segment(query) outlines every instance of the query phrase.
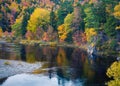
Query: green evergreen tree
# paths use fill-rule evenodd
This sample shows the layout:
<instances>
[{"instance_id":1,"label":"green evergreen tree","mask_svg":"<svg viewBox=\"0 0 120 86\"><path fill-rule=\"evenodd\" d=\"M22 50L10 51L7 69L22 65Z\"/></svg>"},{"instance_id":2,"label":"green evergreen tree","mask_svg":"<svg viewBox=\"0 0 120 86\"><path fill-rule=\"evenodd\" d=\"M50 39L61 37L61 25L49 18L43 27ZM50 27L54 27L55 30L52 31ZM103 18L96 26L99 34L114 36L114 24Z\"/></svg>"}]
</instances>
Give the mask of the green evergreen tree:
<instances>
[{"instance_id":1,"label":"green evergreen tree","mask_svg":"<svg viewBox=\"0 0 120 86\"><path fill-rule=\"evenodd\" d=\"M113 16L109 16L108 15L107 20L104 26L104 30L108 37L111 38L115 38L116 36L116 30L115 30L117 23L116 25L117 21Z\"/></svg>"},{"instance_id":2,"label":"green evergreen tree","mask_svg":"<svg viewBox=\"0 0 120 86\"><path fill-rule=\"evenodd\" d=\"M24 38L27 31L27 26L29 18L30 20L30 16L33 12L34 10L33 6L32 8L29 8L25 9L24 16L23 17L21 29L22 29L21 32L22 37Z\"/></svg>"},{"instance_id":3,"label":"green evergreen tree","mask_svg":"<svg viewBox=\"0 0 120 86\"><path fill-rule=\"evenodd\" d=\"M50 25L55 29L53 30L57 31L57 24L55 12L53 11L53 7L50 13Z\"/></svg>"},{"instance_id":4,"label":"green evergreen tree","mask_svg":"<svg viewBox=\"0 0 120 86\"><path fill-rule=\"evenodd\" d=\"M57 13L58 17L58 19L57 26L58 26L64 23L64 19L67 15L68 13L72 13L73 11L73 9L72 2L68 1L64 1L60 6L60 8L59 8Z\"/></svg>"}]
</instances>

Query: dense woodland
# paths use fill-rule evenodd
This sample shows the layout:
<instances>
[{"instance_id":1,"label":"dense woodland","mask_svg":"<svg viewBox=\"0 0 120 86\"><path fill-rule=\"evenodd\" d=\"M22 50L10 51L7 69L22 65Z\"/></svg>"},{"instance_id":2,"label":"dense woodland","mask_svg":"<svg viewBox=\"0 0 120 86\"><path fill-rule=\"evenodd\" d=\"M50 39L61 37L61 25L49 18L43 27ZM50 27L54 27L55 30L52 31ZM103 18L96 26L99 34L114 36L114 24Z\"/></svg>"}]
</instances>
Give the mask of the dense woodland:
<instances>
[{"instance_id":1,"label":"dense woodland","mask_svg":"<svg viewBox=\"0 0 120 86\"><path fill-rule=\"evenodd\" d=\"M0 37L4 38L9 37L7 38L18 39L37 40L47 42L48 42L71 43L76 45L80 45L89 44L92 46L98 46L102 51L102 48L113 49L120 43L120 4L119 0L0 0Z\"/></svg>"}]
</instances>

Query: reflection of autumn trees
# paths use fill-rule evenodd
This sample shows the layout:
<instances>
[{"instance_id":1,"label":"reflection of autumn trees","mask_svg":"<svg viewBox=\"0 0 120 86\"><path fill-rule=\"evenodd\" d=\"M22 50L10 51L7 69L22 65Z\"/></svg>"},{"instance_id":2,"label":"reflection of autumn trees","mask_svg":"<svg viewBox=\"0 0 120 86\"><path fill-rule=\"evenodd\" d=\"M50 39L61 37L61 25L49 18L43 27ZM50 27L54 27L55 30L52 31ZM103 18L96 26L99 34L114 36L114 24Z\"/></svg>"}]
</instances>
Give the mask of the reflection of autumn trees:
<instances>
[{"instance_id":1,"label":"reflection of autumn trees","mask_svg":"<svg viewBox=\"0 0 120 86\"><path fill-rule=\"evenodd\" d=\"M72 73L72 78L78 78L82 76L83 70L83 65L87 56L85 52L82 52L84 51L78 48L74 49L74 50L72 54L71 61L71 67L74 68L75 71L72 71L75 73ZM79 76L78 77L78 75L79 75Z\"/></svg>"},{"instance_id":2,"label":"reflection of autumn trees","mask_svg":"<svg viewBox=\"0 0 120 86\"><path fill-rule=\"evenodd\" d=\"M26 55L27 61L31 62L40 61L44 61L48 62L46 61L51 62L55 62L55 58L57 54L57 48L47 46L43 47L27 46L26 47Z\"/></svg>"},{"instance_id":3,"label":"reflection of autumn trees","mask_svg":"<svg viewBox=\"0 0 120 86\"><path fill-rule=\"evenodd\" d=\"M20 53L17 51L20 49L16 49L20 47L16 47L16 45L11 44L13 43L0 43L0 59L5 59L16 60L20 60Z\"/></svg>"},{"instance_id":4,"label":"reflection of autumn trees","mask_svg":"<svg viewBox=\"0 0 120 86\"><path fill-rule=\"evenodd\" d=\"M74 68L74 66L76 65L73 65L75 64L79 64L75 67L79 67L78 65L83 65L82 64L86 61L85 60L87 57L87 53L86 53L82 50L78 48L74 49L74 50L72 54L72 62L73 64L71 64Z\"/></svg>"},{"instance_id":5,"label":"reflection of autumn trees","mask_svg":"<svg viewBox=\"0 0 120 86\"><path fill-rule=\"evenodd\" d=\"M20 53L21 59L22 61L26 61L26 52L25 45L21 45Z\"/></svg>"},{"instance_id":6,"label":"reflection of autumn trees","mask_svg":"<svg viewBox=\"0 0 120 86\"><path fill-rule=\"evenodd\" d=\"M68 61L66 57L66 53L64 49L63 48L59 48L57 59L57 62L58 66L64 66L68 65Z\"/></svg>"},{"instance_id":7,"label":"reflection of autumn trees","mask_svg":"<svg viewBox=\"0 0 120 86\"><path fill-rule=\"evenodd\" d=\"M64 86L65 84L66 79L70 78L69 77L69 73L67 72L68 68L67 68L69 65L69 63L66 52L64 48L59 48L58 54L56 58L58 67L57 70L58 80L58 84ZM67 67L66 68L66 66L67 66Z\"/></svg>"},{"instance_id":8,"label":"reflection of autumn trees","mask_svg":"<svg viewBox=\"0 0 120 86\"><path fill-rule=\"evenodd\" d=\"M50 68L55 66L56 65L55 62L56 62L55 59L56 58L58 49L55 47L44 47L43 49L43 53L46 59L46 61L48 61L49 62L48 67Z\"/></svg>"},{"instance_id":9,"label":"reflection of autumn trees","mask_svg":"<svg viewBox=\"0 0 120 86\"><path fill-rule=\"evenodd\" d=\"M27 62L28 62L32 63L37 61L41 61L43 56L42 48L33 46L26 46L26 58Z\"/></svg>"},{"instance_id":10,"label":"reflection of autumn trees","mask_svg":"<svg viewBox=\"0 0 120 86\"><path fill-rule=\"evenodd\" d=\"M95 71L92 70L88 59L85 59L85 61L83 65L83 75L89 79L87 80L93 80L94 79Z\"/></svg>"},{"instance_id":11,"label":"reflection of autumn trees","mask_svg":"<svg viewBox=\"0 0 120 86\"><path fill-rule=\"evenodd\" d=\"M54 60L57 54L57 50L58 51L56 47L44 47L43 49L43 53L46 57L48 61L52 59L50 58L54 58Z\"/></svg>"},{"instance_id":12,"label":"reflection of autumn trees","mask_svg":"<svg viewBox=\"0 0 120 86\"><path fill-rule=\"evenodd\" d=\"M72 79L81 78L83 77L88 79L86 82L88 83L92 81L93 79L94 81L95 71L91 68L91 64L89 62L88 57L86 52L78 48L74 49L74 50L72 54L71 63L71 67L75 70L71 72L73 73L71 73L72 75L71 74Z\"/></svg>"}]
</instances>

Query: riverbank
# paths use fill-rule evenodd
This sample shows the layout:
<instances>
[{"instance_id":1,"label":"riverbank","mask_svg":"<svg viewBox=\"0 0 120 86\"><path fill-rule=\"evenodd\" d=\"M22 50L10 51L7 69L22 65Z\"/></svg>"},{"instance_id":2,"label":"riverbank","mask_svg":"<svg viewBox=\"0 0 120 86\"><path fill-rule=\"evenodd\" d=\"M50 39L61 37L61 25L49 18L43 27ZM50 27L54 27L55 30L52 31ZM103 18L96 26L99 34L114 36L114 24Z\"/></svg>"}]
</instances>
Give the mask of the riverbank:
<instances>
[{"instance_id":1,"label":"riverbank","mask_svg":"<svg viewBox=\"0 0 120 86\"><path fill-rule=\"evenodd\" d=\"M53 42L48 42L35 40L21 40L19 43L21 44L35 46L45 46L58 47L56 46L61 47L69 47L76 48L80 48L84 50L87 50L87 45L86 44L84 45L79 46L74 44L63 43Z\"/></svg>"},{"instance_id":2,"label":"riverbank","mask_svg":"<svg viewBox=\"0 0 120 86\"><path fill-rule=\"evenodd\" d=\"M45 46L58 47L66 47L79 48L86 51L90 54L92 55L92 54L100 56L104 55L105 56L113 56L117 54L117 55L120 54L120 51L117 51L108 49L100 51L96 49L95 50L95 46L85 44L83 45L78 45L65 43L51 42L47 42L35 40L22 40L21 39L20 44L34 46Z\"/></svg>"},{"instance_id":3,"label":"riverbank","mask_svg":"<svg viewBox=\"0 0 120 86\"><path fill-rule=\"evenodd\" d=\"M42 47L43 46L58 47L68 47L75 48L79 48L83 50L88 52L90 55L95 54L93 55L103 56L101 55L108 56L112 56L116 55L116 54L120 56L120 45L118 46L116 50L108 49L104 48L106 49L100 50L99 51L99 47L92 46L92 44L77 45L73 43L69 44L71 43L65 43L67 42L60 43L56 41L52 42L49 42L37 40L25 40L21 39L18 41L19 40L16 41L15 39L14 43L26 45L34 46L38 46ZM6 42L8 42L7 39ZM100 48L102 47L101 45Z\"/></svg>"},{"instance_id":4,"label":"riverbank","mask_svg":"<svg viewBox=\"0 0 120 86\"><path fill-rule=\"evenodd\" d=\"M0 80L4 78L18 74L25 73L30 73L37 69L41 67L41 63L37 63L39 62L32 64L20 61L8 60L6 60L0 59Z\"/></svg>"}]
</instances>

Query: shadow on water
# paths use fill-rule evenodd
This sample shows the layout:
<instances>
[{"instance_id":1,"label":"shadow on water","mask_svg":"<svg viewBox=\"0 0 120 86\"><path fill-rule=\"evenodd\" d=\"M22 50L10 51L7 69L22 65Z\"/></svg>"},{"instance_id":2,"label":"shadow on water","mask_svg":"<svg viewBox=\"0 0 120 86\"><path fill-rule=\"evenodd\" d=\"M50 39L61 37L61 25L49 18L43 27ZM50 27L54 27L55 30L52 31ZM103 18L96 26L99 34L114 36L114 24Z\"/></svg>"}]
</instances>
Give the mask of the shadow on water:
<instances>
[{"instance_id":1,"label":"shadow on water","mask_svg":"<svg viewBox=\"0 0 120 86\"><path fill-rule=\"evenodd\" d=\"M4 83L7 78L3 78L1 79L0 80L0 85Z\"/></svg>"},{"instance_id":2,"label":"shadow on water","mask_svg":"<svg viewBox=\"0 0 120 86\"><path fill-rule=\"evenodd\" d=\"M39 69L35 70L35 72L33 72L33 74L38 75L42 75L44 79L40 79L42 80L46 80L45 76L46 77L47 75L47 79L51 79L46 81L47 82L53 82L50 80L54 79L57 80L57 85L52 85L55 86L94 86L104 86L104 84L108 79L105 73L106 73L106 70L115 59L111 57L106 57L102 56L91 58L88 56L86 52L78 48L59 47L51 47L47 46L41 47L30 46L20 45L8 46L5 44L0 44L0 57L1 59L20 60L28 62L28 63L41 62L43 63L42 67ZM7 83L7 80L13 77L10 77L3 83ZM13 50L11 51L10 49L9 51L5 50L8 48ZM24 86L27 86L27 82L26 85ZM7 57L6 55L7 52ZM41 78L40 76L39 78ZM112 59L109 59L110 58ZM1 81L2 83L2 80ZM32 81L31 82L32 84Z\"/></svg>"},{"instance_id":3,"label":"shadow on water","mask_svg":"<svg viewBox=\"0 0 120 86\"><path fill-rule=\"evenodd\" d=\"M22 61L26 61L26 54L25 45L21 45L20 54L20 55Z\"/></svg>"}]
</instances>

